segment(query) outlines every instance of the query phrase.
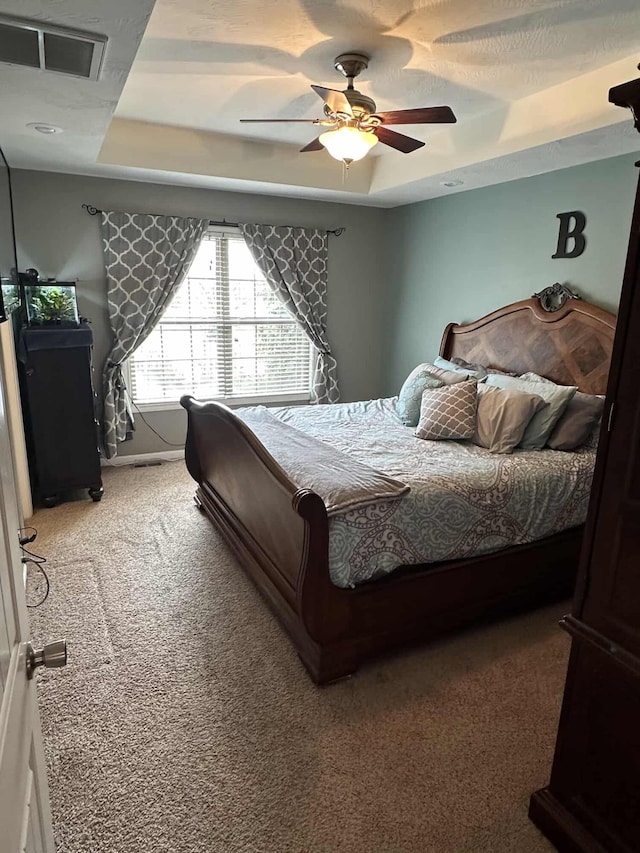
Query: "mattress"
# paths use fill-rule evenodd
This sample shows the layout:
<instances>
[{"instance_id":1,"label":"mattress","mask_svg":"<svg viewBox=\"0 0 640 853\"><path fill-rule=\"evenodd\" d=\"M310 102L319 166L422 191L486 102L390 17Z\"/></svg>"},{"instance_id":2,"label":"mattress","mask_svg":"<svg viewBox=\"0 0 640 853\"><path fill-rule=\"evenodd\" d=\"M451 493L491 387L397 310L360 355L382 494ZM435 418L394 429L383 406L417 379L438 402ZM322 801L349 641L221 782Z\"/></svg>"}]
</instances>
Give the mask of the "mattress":
<instances>
[{"instance_id":1,"label":"mattress","mask_svg":"<svg viewBox=\"0 0 640 853\"><path fill-rule=\"evenodd\" d=\"M273 408L268 411L283 422L332 446L362 463L410 486L410 491L394 502L382 500L334 514L329 519L329 563L332 582L341 587L349 587L382 577L402 565L434 562L472 557L531 542L582 524L586 518L596 450L584 448L574 452L543 451L517 451L510 455L496 455L467 441L427 441L415 438L412 428L401 425L395 410L397 397L360 402L328 405Z\"/></svg>"}]
</instances>

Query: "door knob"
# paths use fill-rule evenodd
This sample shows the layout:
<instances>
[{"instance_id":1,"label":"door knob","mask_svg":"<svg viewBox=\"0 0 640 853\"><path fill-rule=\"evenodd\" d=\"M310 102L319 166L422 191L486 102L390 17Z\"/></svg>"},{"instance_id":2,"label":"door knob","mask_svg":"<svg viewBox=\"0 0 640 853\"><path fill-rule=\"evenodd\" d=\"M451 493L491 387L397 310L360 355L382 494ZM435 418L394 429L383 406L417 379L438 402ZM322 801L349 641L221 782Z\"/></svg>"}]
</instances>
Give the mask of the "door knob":
<instances>
[{"instance_id":1,"label":"door knob","mask_svg":"<svg viewBox=\"0 0 640 853\"><path fill-rule=\"evenodd\" d=\"M51 668L66 666L67 662L67 647L66 638L46 644L42 649L34 649L30 642L27 645L26 666L27 674L28 679L32 679L36 668L40 666Z\"/></svg>"}]
</instances>

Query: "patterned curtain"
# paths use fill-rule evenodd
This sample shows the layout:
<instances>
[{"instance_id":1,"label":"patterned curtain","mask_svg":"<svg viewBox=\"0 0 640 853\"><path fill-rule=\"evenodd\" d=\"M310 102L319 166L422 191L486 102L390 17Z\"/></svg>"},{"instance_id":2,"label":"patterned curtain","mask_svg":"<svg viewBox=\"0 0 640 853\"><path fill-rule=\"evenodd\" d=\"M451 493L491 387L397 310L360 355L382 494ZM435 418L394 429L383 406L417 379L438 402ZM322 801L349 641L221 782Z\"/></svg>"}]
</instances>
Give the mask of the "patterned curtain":
<instances>
[{"instance_id":1,"label":"patterned curtain","mask_svg":"<svg viewBox=\"0 0 640 853\"><path fill-rule=\"evenodd\" d=\"M104 410L103 415L103 439L105 456L110 459L117 454L117 443L127 439L134 428L133 415L122 374L121 367L153 330L189 268L209 220L156 215L103 212L101 218L108 291L108 310L114 345L107 357L103 377Z\"/></svg>"},{"instance_id":2,"label":"patterned curtain","mask_svg":"<svg viewBox=\"0 0 640 853\"><path fill-rule=\"evenodd\" d=\"M326 231L285 226L241 224L240 229L256 263L264 275L271 288L307 335L317 352L317 358L312 391L312 403L333 403L338 401L337 363L332 354L326 335L326 304L328 239Z\"/></svg>"}]
</instances>

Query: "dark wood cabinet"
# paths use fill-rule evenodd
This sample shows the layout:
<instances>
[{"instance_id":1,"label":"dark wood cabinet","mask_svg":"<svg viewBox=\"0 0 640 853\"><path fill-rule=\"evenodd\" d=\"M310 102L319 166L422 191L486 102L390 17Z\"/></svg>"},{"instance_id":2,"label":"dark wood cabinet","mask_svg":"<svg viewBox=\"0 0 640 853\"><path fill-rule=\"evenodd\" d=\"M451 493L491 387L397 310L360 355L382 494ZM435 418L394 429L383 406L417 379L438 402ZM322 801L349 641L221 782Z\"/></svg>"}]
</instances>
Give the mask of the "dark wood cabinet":
<instances>
[{"instance_id":1,"label":"dark wood cabinet","mask_svg":"<svg viewBox=\"0 0 640 853\"><path fill-rule=\"evenodd\" d=\"M19 354L25 430L33 495L35 501L50 507L71 491L86 488L94 501L99 501L103 493L98 442L98 426L95 414L95 398L92 380L92 332L86 323L77 328L69 329L23 329L20 337Z\"/></svg>"},{"instance_id":2,"label":"dark wood cabinet","mask_svg":"<svg viewBox=\"0 0 640 853\"><path fill-rule=\"evenodd\" d=\"M634 211L605 408L605 420L599 449L583 548L580 573L572 614L562 621L572 637L572 647L550 785L532 796L529 816L560 851L600 853L639 853L640 845L640 382L640 186ZM637 123L640 115L640 79L611 90L609 99L618 106L631 107Z\"/></svg>"}]
</instances>

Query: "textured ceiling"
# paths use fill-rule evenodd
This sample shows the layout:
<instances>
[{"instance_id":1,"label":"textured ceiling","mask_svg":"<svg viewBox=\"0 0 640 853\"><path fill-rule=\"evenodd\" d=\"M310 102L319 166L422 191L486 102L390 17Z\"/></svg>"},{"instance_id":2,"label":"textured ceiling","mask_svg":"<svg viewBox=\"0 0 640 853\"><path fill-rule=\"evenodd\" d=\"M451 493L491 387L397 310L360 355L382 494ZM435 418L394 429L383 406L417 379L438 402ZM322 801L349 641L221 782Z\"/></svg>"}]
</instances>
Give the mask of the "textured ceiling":
<instances>
[{"instance_id":1,"label":"textured ceiling","mask_svg":"<svg viewBox=\"0 0 640 853\"><path fill-rule=\"evenodd\" d=\"M18 117L17 130L2 129L0 139L12 165L132 177L223 188L336 199L388 206L451 192L441 185L452 178L464 181L453 192L636 150L638 144L625 112L607 105L607 88L635 76L640 39L640 0L317 0L157 0L140 43L153 0L0 0L0 12L44 17L54 22L102 32L110 36L103 79L97 84L0 65L0 109ZM353 166L345 183L340 166L324 152L298 154L298 149L316 135L313 125L242 125L240 117L312 118L321 116L322 103L310 88L311 82L343 89L346 82L332 69L335 55L354 50L368 53L372 62L355 84L376 101L379 110L450 104L459 118L456 126L407 126L399 130L427 141L426 147L408 156L378 145L373 155ZM37 139L23 127L30 121L45 121L65 127L64 135Z\"/></svg>"},{"instance_id":2,"label":"textured ceiling","mask_svg":"<svg viewBox=\"0 0 640 853\"><path fill-rule=\"evenodd\" d=\"M158 0L117 110L117 116L263 139L304 143L315 130L299 126L239 126L240 117L316 117L321 115L321 102L310 88L311 82L342 89L346 81L332 68L335 55L355 49L371 56L370 68L358 78L357 86L375 99L380 110L450 103L461 119L506 104L632 54L640 45L640 2L633 0L432 0L427 2L358 0L278 0L277 4L255 0ZM415 134L429 138L424 127Z\"/></svg>"},{"instance_id":3,"label":"textured ceiling","mask_svg":"<svg viewBox=\"0 0 640 853\"><path fill-rule=\"evenodd\" d=\"M26 67L0 64L0 143L11 166L60 171L80 171L94 168L99 151L153 7L154 0L86 0L0 0L0 16L18 16L56 25L98 33L108 37L102 72L97 82ZM45 123L63 128L65 133L45 136L26 126L32 122Z\"/></svg>"}]
</instances>

